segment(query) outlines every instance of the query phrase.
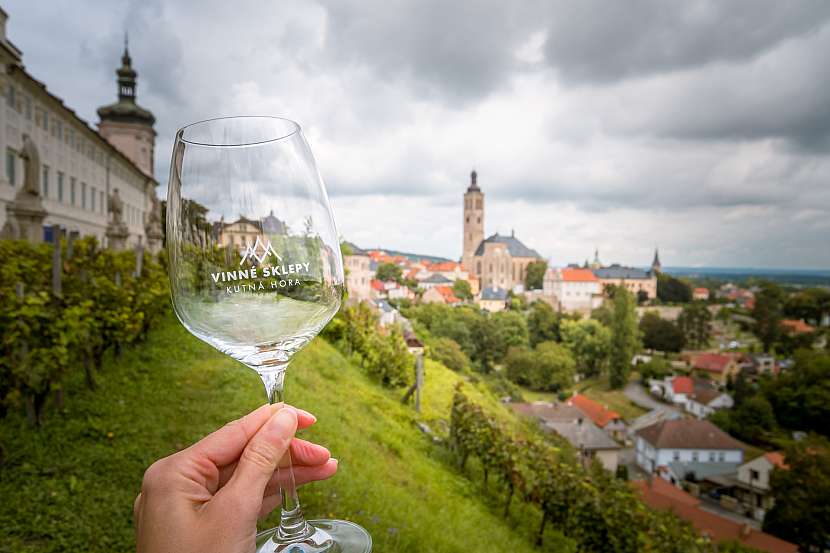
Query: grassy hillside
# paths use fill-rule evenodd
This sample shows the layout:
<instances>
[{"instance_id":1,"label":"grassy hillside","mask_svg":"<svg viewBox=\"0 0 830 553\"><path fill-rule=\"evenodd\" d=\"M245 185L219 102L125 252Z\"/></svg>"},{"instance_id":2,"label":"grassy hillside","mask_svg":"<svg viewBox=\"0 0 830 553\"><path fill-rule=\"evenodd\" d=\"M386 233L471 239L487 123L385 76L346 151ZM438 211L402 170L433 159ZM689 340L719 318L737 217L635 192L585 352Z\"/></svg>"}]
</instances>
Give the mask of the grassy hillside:
<instances>
[{"instance_id":1,"label":"grassy hillside","mask_svg":"<svg viewBox=\"0 0 830 553\"><path fill-rule=\"evenodd\" d=\"M131 551L133 547L131 507L145 468L156 459L180 449L229 420L247 412L265 401L259 377L192 337L169 315L144 345L125 351L121 359L108 359L97 392L86 391L80 379L67 389L67 409L62 415L50 409L44 428L32 431L16 413L0 422L0 552L99 551ZM414 425L419 419L444 434L453 388L460 377L437 363L428 362L423 412L420 417L399 401L403 391L383 390L332 347L319 339L299 355L289 371L287 393L290 402L314 412L320 421L304 435L327 446L340 461L340 471L333 480L304 487L301 494L309 516L335 516L356 521L371 531L378 551L412 552L499 551L535 550L529 537L539 520L537 514L518 504L507 519L501 519L497 495L482 497L480 485L456 471L442 446L435 444ZM572 551L571 543L549 529L544 551ZM467 390L492 409L506 413L484 389L468 383Z\"/></svg>"}]
</instances>

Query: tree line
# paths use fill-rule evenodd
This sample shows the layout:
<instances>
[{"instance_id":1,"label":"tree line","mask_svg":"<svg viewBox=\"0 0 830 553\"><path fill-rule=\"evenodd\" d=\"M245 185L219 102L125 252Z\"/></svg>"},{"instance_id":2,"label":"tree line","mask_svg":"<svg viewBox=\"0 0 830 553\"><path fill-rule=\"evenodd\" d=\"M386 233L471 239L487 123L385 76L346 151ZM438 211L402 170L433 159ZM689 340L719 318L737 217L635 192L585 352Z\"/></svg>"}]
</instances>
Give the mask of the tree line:
<instances>
[{"instance_id":1,"label":"tree line","mask_svg":"<svg viewBox=\"0 0 830 553\"><path fill-rule=\"evenodd\" d=\"M147 253L123 252L102 249L93 237L53 244L33 244L23 241L0 241L0 329L2 354L0 358L0 417L12 408L25 407L28 420L36 426L42 421L47 400L52 397L57 408L63 409L65 382L76 371L82 371L88 388L96 388L95 376L107 351L119 352L123 346L143 339L151 326L167 308L168 283L162 261Z\"/></svg>"}]
</instances>

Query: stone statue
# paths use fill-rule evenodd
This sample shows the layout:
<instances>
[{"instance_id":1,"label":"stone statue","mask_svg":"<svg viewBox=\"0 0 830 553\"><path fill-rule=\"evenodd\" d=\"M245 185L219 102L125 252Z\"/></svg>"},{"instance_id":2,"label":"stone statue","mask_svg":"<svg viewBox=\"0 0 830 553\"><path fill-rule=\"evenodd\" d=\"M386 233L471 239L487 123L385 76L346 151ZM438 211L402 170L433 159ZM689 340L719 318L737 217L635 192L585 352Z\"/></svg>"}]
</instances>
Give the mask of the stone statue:
<instances>
[{"instance_id":1,"label":"stone statue","mask_svg":"<svg viewBox=\"0 0 830 553\"><path fill-rule=\"evenodd\" d=\"M109 198L109 211L112 215L112 222L113 226L118 226L123 224L123 202L120 197L118 189L115 188Z\"/></svg>"},{"instance_id":2,"label":"stone statue","mask_svg":"<svg viewBox=\"0 0 830 553\"><path fill-rule=\"evenodd\" d=\"M155 193L155 191L151 191L150 196L151 202L151 206L148 214L147 223L147 228L155 228L161 224L161 205Z\"/></svg>"},{"instance_id":3,"label":"stone statue","mask_svg":"<svg viewBox=\"0 0 830 553\"><path fill-rule=\"evenodd\" d=\"M39 153L36 146L29 136L25 132L22 136L23 144L20 156L22 158L24 167L24 175L23 186L21 191L36 196L40 196L40 166Z\"/></svg>"}]
</instances>

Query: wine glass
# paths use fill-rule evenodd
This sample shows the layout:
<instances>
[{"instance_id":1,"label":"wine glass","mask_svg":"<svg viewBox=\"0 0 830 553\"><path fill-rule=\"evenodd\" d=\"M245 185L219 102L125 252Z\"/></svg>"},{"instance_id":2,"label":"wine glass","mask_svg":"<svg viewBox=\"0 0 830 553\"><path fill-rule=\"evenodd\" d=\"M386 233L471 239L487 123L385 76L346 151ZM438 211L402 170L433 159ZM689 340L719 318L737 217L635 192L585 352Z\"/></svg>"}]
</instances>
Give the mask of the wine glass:
<instances>
[{"instance_id":1,"label":"wine glass","mask_svg":"<svg viewBox=\"0 0 830 553\"><path fill-rule=\"evenodd\" d=\"M172 301L177 317L192 334L259 373L271 403L284 401L284 379L290 359L322 330L339 309L344 287L344 272L336 228L327 194L310 149L297 123L283 118L254 116L218 118L187 125L177 132L171 163L167 207L167 242ZM335 520L304 520L288 455L289 464L278 477L282 499L280 527L257 534L257 551L303 553L319 552L366 553L371 551L371 538L363 528L351 522Z\"/></svg>"}]
</instances>

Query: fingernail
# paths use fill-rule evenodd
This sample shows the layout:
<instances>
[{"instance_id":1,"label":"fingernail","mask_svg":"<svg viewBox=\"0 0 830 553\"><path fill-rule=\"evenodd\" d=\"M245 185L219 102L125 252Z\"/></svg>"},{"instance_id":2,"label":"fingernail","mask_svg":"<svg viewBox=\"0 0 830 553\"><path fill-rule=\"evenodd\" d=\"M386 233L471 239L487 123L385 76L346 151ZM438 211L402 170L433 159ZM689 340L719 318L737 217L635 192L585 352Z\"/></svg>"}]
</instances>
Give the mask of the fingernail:
<instances>
[{"instance_id":1,"label":"fingernail","mask_svg":"<svg viewBox=\"0 0 830 553\"><path fill-rule=\"evenodd\" d=\"M296 427L297 421L297 417L296 410L288 406L277 411L270 419L268 424L270 428Z\"/></svg>"},{"instance_id":2,"label":"fingernail","mask_svg":"<svg viewBox=\"0 0 830 553\"><path fill-rule=\"evenodd\" d=\"M309 412L305 410L297 408L297 412L311 418L312 419L312 423L315 423L317 420L316 416Z\"/></svg>"},{"instance_id":3,"label":"fingernail","mask_svg":"<svg viewBox=\"0 0 830 553\"><path fill-rule=\"evenodd\" d=\"M329 459L330 462L334 462L335 464L339 466L339 460L337 458L333 458L333 457Z\"/></svg>"}]
</instances>

